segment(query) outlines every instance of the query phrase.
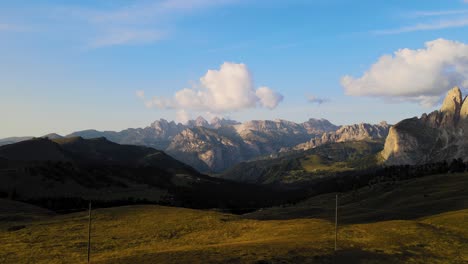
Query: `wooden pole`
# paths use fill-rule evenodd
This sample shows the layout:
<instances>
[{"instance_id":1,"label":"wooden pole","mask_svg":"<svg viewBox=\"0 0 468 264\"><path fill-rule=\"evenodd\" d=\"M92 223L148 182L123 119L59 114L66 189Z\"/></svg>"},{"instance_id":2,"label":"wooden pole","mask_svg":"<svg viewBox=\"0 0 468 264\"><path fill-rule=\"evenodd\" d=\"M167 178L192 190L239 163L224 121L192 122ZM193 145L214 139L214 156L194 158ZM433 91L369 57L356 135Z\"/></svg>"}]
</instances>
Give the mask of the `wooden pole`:
<instances>
[{"instance_id":1,"label":"wooden pole","mask_svg":"<svg viewBox=\"0 0 468 264\"><path fill-rule=\"evenodd\" d=\"M335 245L334 250L337 251L337 245L338 229L338 194L336 194L336 198L335 211Z\"/></svg>"},{"instance_id":2,"label":"wooden pole","mask_svg":"<svg viewBox=\"0 0 468 264\"><path fill-rule=\"evenodd\" d=\"M89 214L88 231L88 241L87 254L87 258L88 264L90 263L90 259L91 243L91 200L89 203Z\"/></svg>"}]
</instances>

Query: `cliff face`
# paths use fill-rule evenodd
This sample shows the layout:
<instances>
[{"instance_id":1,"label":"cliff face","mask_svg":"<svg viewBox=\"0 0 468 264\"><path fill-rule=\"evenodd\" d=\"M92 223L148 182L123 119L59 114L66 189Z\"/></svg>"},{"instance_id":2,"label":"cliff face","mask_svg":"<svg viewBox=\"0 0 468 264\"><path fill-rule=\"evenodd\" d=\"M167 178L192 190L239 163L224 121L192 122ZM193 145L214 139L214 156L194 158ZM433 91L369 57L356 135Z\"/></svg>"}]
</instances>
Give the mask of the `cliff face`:
<instances>
[{"instance_id":1,"label":"cliff face","mask_svg":"<svg viewBox=\"0 0 468 264\"><path fill-rule=\"evenodd\" d=\"M211 127L195 126L186 129L172 138L170 143L166 151L178 159L202 171L220 172L240 162L264 155L269 155L277 152L283 148L290 148L320 133L337 129L338 127L323 119L311 119L303 123L297 123L284 120L256 120L239 123L226 120L217 120L213 119Z\"/></svg>"},{"instance_id":2,"label":"cliff face","mask_svg":"<svg viewBox=\"0 0 468 264\"><path fill-rule=\"evenodd\" d=\"M195 127L193 128L188 128L177 135L176 135L167 149L167 152L180 160L182 160L202 171L220 171L228 167L241 161L245 158L242 151L244 146L239 142L237 142L231 138L222 135L214 130L202 127Z\"/></svg>"},{"instance_id":3,"label":"cliff face","mask_svg":"<svg viewBox=\"0 0 468 264\"><path fill-rule=\"evenodd\" d=\"M399 164L419 164L453 159L458 158L468 159L468 104L466 98L462 98L462 93L458 87L454 87L447 95L440 110L428 114L424 114L419 118L414 118L403 120L392 127L386 140L384 150L380 153L386 164L392 165Z\"/></svg>"},{"instance_id":4,"label":"cliff face","mask_svg":"<svg viewBox=\"0 0 468 264\"><path fill-rule=\"evenodd\" d=\"M309 141L298 145L293 148L296 150L307 150L328 143L342 142L353 141L360 141L364 140L368 141L377 140L382 140L386 138L389 132L390 125L385 122L381 122L380 124L376 124L374 125L365 123L349 125L343 126L336 130L337 131L323 133L322 136L317 137L313 138Z\"/></svg>"}]
</instances>

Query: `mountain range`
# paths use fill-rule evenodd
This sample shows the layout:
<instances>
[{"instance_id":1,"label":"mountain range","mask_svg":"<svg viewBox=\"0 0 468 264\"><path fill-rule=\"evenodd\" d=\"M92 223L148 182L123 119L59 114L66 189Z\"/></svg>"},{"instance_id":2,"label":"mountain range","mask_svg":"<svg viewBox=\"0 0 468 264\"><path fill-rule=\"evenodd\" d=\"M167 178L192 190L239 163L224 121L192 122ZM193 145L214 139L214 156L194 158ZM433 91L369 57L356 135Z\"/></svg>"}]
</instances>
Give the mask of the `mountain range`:
<instances>
[{"instance_id":1,"label":"mountain range","mask_svg":"<svg viewBox=\"0 0 468 264\"><path fill-rule=\"evenodd\" d=\"M468 161L468 106L467 97L463 97L460 89L456 87L448 92L440 110L428 114L424 114L419 118L415 117L403 120L392 127L384 122L377 125L361 124L343 126L335 131L326 133L307 142L288 149L272 158L239 163L222 173L219 177L233 180L265 184L266 183L294 183L306 181L317 178L368 169L374 167L383 167L403 165L418 165L433 164L443 162L450 164L456 159L455 165ZM442 167L447 166L438 164Z\"/></svg>"},{"instance_id":2,"label":"mountain range","mask_svg":"<svg viewBox=\"0 0 468 264\"><path fill-rule=\"evenodd\" d=\"M271 157L277 157L281 153L309 150L325 144L343 142L364 141L385 143L384 148L378 157L388 165L409 164L420 164L467 157L468 142L466 132L468 128L468 105L459 88L455 87L448 93L440 110L417 117L406 119L392 126L384 122L373 124L366 123L338 126L324 119L313 119L300 123L283 120L253 120L242 123L232 120L214 118L209 122L201 117L183 124L161 119L144 128L131 128L120 131L108 131L86 130L74 132L64 137L54 133L43 136L51 139L57 139L81 137L87 139L103 137L115 143L150 147L164 151L178 160L204 173L220 173L242 162ZM31 139L31 136L0 139L0 146Z\"/></svg>"},{"instance_id":3,"label":"mountain range","mask_svg":"<svg viewBox=\"0 0 468 264\"><path fill-rule=\"evenodd\" d=\"M275 154L281 152L302 149L309 149L328 142L342 142L356 140L383 140L388 132L388 125L384 122L378 125L362 124L346 126L337 126L324 119L310 119L302 124L284 120L253 120L242 123L232 120L214 118L209 122L201 117L183 124L161 119L154 122L149 126L144 128L130 128L118 132L112 131L82 130L72 133L64 137L81 137L87 139L102 137L120 144L141 145L163 150L175 158L203 172L214 173L219 173L241 162ZM22 138L11 138L0 140L0 145L8 144L32 138L24 137ZM51 139L62 138L59 134L50 134L43 136Z\"/></svg>"}]
</instances>

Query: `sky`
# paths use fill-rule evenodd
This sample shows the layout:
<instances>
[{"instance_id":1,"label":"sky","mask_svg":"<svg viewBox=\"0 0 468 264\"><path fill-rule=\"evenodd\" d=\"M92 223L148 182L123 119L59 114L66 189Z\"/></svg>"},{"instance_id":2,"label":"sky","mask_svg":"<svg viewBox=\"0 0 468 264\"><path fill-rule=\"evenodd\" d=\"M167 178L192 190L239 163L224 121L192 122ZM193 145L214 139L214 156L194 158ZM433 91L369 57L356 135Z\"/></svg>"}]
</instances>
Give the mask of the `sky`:
<instances>
[{"instance_id":1,"label":"sky","mask_svg":"<svg viewBox=\"0 0 468 264\"><path fill-rule=\"evenodd\" d=\"M207 119L217 116L243 121L255 119L283 119L300 122L313 118L325 118L338 125L366 122L377 123L383 120L392 123L438 109L444 94L452 87L468 88L468 1L458 0L391 1L317 0L104 0L60 1L0 0L0 138L14 136L40 136L53 132L65 135L83 129L120 130L131 127L144 127L161 118L182 122L201 115Z\"/></svg>"}]
</instances>

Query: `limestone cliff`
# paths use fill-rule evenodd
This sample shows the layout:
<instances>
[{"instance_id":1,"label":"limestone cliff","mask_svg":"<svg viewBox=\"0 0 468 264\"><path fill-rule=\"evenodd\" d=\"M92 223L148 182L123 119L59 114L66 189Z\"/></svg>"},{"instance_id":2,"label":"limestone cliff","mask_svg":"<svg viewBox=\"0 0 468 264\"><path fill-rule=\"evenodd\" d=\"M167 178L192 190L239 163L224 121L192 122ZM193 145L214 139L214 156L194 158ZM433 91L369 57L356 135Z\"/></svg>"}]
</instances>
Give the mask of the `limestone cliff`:
<instances>
[{"instance_id":1,"label":"limestone cliff","mask_svg":"<svg viewBox=\"0 0 468 264\"><path fill-rule=\"evenodd\" d=\"M388 134L390 126L384 121L376 125L364 123L350 125L346 125L339 128L336 131L323 133L321 136L315 137L307 142L298 145L293 148L295 150L307 150L328 143L340 142L357 141L367 141L382 140L386 138Z\"/></svg>"},{"instance_id":2,"label":"limestone cliff","mask_svg":"<svg viewBox=\"0 0 468 264\"><path fill-rule=\"evenodd\" d=\"M384 149L380 154L386 164L392 165L397 164L419 164L453 159L458 158L468 159L468 104L462 96L461 90L457 87L455 87L448 92L440 110L428 114L424 114L419 118L406 119L398 123L392 127L386 140Z\"/></svg>"}]
</instances>

